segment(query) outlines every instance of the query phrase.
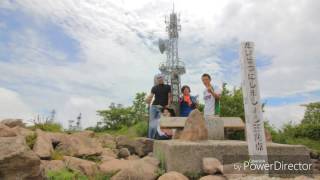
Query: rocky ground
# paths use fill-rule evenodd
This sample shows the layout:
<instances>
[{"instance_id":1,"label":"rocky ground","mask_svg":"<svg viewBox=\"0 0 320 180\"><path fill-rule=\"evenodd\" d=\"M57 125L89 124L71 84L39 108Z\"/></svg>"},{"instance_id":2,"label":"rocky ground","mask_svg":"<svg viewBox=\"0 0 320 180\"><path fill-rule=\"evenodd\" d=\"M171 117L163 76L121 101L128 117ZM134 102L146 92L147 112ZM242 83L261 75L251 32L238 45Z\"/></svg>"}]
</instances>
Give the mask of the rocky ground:
<instances>
[{"instance_id":1,"label":"rocky ground","mask_svg":"<svg viewBox=\"0 0 320 180\"><path fill-rule=\"evenodd\" d=\"M107 175L113 180L123 180L127 179L136 180L150 180L154 179L165 180L186 180L191 178L177 172L165 172L162 164L153 155L153 140L141 137L137 138L131 138L124 136L114 136L107 134L97 135L91 131L85 131L72 133L52 132L45 132L39 129L33 131L25 127L21 120L17 119L7 119L0 122L0 179L8 180L15 179L31 180L46 179L48 173L66 169L78 172L85 175L91 179L95 179L97 174ZM223 170L219 161L213 158L203 159L203 169L204 173L200 176L192 176L196 179L207 180L232 179L280 179L263 176L241 175L223 175ZM316 172L319 174L320 167L319 158L319 154L311 154ZM311 179L319 177L310 177L300 176L293 179Z\"/></svg>"}]
</instances>

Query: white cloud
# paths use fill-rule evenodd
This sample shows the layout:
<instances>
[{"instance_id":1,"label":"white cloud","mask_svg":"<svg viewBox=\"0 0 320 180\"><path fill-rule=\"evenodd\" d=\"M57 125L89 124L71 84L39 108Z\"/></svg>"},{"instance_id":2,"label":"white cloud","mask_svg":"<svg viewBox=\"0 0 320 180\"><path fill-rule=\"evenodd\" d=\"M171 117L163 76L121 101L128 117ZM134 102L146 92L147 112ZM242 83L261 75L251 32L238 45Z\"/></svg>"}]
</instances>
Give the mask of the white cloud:
<instances>
[{"instance_id":1,"label":"white cloud","mask_svg":"<svg viewBox=\"0 0 320 180\"><path fill-rule=\"evenodd\" d=\"M4 88L0 87L0 111L1 109L0 116L0 121L1 119L10 118L20 118L25 120L29 120L33 118L33 112L29 105L25 103L20 95L14 91ZM26 124L29 121L25 121Z\"/></svg>"},{"instance_id":2,"label":"white cloud","mask_svg":"<svg viewBox=\"0 0 320 180\"><path fill-rule=\"evenodd\" d=\"M99 119L95 114L96 109L106 107L112 101L129 105L134 93L141 91L149 91L152 84L153 75L157 73L158 64L166 58L157 51L157 38L166 36L165 31L163 17L171 11L172 0L154 1L143 0L139 1L124 0L120 1L102 1L98 0L86 1L69 1L49 0L45 1L23 0L15 4L10 1L4 1L0 3L0 7L8 9L18 9L35 18L40 25L49 22L59 25L66 33L80 44L80 62L71 64L63 52L57 51L52 47L32 29L22 29L15 35L8 50L14 58L14 63L0 63L0 79L7 84L17 85L26 101L37 109L50 109L59 107L58 115L65 125L68 119L73 118L81 111L85 119L89 119L87 125L92 125ZM257 1L249 0L237 1L192 1L176 0L175 9L181 13L180 55L187 67L187 74L182 77L183 84L190 84L194 94L202 94L201 73L206 72L211 74L219 85L223 82L227 82L231 85L239 85L239 62L222 60L219 51L223 48L231 48L236 51L239 46L240 41L247 40L256 42L256 55L270 57L270 65L259 69L259 77L262 97L280 97L320 90L320 79L319 72L320 66L318 53L320 38L318 34L320 27L318 12L320 5L319 1ZM280 116L281 112L285 112L289 109L301 111L298 105L290 105L278 107L270 107L272 112L279 115L271 117L276 123L286 120ZM51 63L56 61L65 62L63 66ZM297 114L291 118L299 118ZM74 102L83 102L78 104Z\"/></svg>"},{"instance_id":3,"label":"white cloud","mask_svg":"<svg viewBox=\"0 0 320 180\"><path fill-rule=\"evenodd\" d=\"M265 108L264 119L268 121L269 123L277 128L281 128L285 123L292 122L293 124L297 124L300 123L303 118L305 109L305 107L304 107L299 104L289 104L291 105L277 106L273 106L275 107L270 106L266 106Z\"/></svg>"}]
</instances>

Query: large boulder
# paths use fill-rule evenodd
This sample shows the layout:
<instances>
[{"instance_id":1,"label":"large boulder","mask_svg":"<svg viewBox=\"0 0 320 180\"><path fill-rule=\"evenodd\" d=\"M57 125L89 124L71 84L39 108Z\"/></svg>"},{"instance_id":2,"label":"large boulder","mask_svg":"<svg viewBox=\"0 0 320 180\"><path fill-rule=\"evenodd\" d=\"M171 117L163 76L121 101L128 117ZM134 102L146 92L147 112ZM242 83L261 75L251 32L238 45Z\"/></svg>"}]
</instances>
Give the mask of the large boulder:
<instances>
[{"instance_id":1,"label":"large boulder","mask_svg":"<svg viewBox=\"0 0 320 180\"><path fill-rule=\"evenodd\" d=\"M95 134L94 132L89 130L84 130L86 131L81 131L73 133L74 135L78 135L87 137L92 138L96 135Z\"/></svg>"},{"instance_id":2,"label":"large boulder","mask_svg":"<svg viewBox=\"0 0 320 180\"><path fill-rule=\"evenodd\" d=\"M143 158L135 160L113 159L114 160L106 161L99 165L99 168L102 173L118 173L111 179L155 179L156 177L156 171L160 162L155 158L147 156Z\"/></svg>"},{"instance_id":3,"label":"large boulder","mask_svg":"<svg viewBox=\"0 0 320 180\"><path fill-rule=\"evenodd\" d=\"M206 175L208 176L204 176L199 179L200 180L227 180L227 178L223 176L211 175Z\"/></svg>"},{"instance_id":4,"label":"large boulder","mask_svg":"<svg viewBox=\"0 0 320 180\"><path fill-rule=\"evenodd\" d=\"M25 125L22 120L23 119L3 119L1 122L1 123L7 125L5 126L11 127L11 128L16 126L25 127Z\"/></svg>"},{"instance_id":5,"label":"large boulder","mask_svg":"<svg viewBox=\"0 0 320 180\"><path fill-rule=\"evenodd\" d=\"M171 172L168 172L159 177L158 180L188 180L188 178L182 174L178 172L173 171L169 171Z\"/></svg>"},{"instance_id":6,"label":"large boulder","mask_svg":"<svg viewBox=\"0 0 320 180\"><path fill-rule=\"evenodd\" d=\"M118 157L120 158L124 158L125 159L129 157L130 155L130 151L126 148L122 148L119 150Z\"/></svg>"},{"instance_id":7,"label":"large boulder","mask_svg":"<svg viewBox=\"0 0 320 180\"><path fill-rule=\"evenodd\" d=\"M36 130L37 138L33 147L33 151L42 159L50 159L52 154L53 150L52 142L50 138L47 134L48 133L41 131L43 130L38 129Z\"/></svg>"},{"instance_id":8,"label":"large boulder","mask_svg":"<svg viewBox=\"0 0 320 180\"><path fill-rule=\"evenodd\" d=\"M65 163L61 160L41 160L41 167L44 171L45 175L46 174L49 172L47 171L59 171L66 168Z\"/></svg>"},{"instance_id":9,"label":"large boulder","mask_svg":"<svg viewBox=\"0 0 320 180\"><path fill-rule=\"evenodd\" d=\"M10 128L4 124L1 124L0 122L0 137L13 137L18 135Z\"/></svg>"},{"instance_id":10,"label":"large boulder","mask_svg":"<svg viewBox=\"0 0 320 180\"><path fill-rule=\"evenodd\" d=\"M107 148L103 148L103 150L100 156L101 162L103 162L115 159L117 158L117 154L111 149Z\"/></svg>"},{"instance_id":11,"label":"large boulder","mask_svg":"<svg viewBox=\"0 0 320 180\"><path fill-rule=\"evenodd\" d=\"M93 155L99 155L102 153L103 149L101 145L95 138L91 138L89 134L83 133L78 133L67 135L68 134L58 133L47 133L51 140L51 141L55 148L64 154L70 156L74 156L79 157Z\"/></svg>"},{"instance_id":12,"label":"large boulder","mask_svg":"<svg viewBox=\"0 0 320 180\"><path fill-rule=\"evenodd\" d=\"M103 173L109 174L110 173L115 173L127 167L132 161L128 160L120 159L111 159L113 160L106 161L100 164L99 166L99 170Z\"/></svg>"},{"instance_id":13,"label":"large boulder","mask_svg":"<svg viewBox=\"0 0 320 180\"><path fill-rule=\"evenodd\" d=\"M98 141L102 144L103 147L114 149L116 148L116 144L115 139L112 135L108 134L105 134L101 135L97 137Z\"/></svg>"},{"instance_id":14,"label":"large boulder","mask_svg":"<svg viewBox=\"0 0 320 180\"><path fill-rule=\"evenodd\" d=\"M149 157L148 158L144 158L139 160L135 160L129 161L130 162L115 175L110 179L112 180L125 180L129 179L134 180L155 180L157 176L157 172L158 166L159 163L157 159Z\"/></svg>"},{"instance_id":15,"label":"large boulder","mask_svg":"<svg viewBox=\"0 0 320 180\"><path fill-rule=\"evenodd\" d=\"M130 156L126 158L129 160L136 160L140 159L140 157L134 154L135 155L130 155Z\"/></svg>"},{"instance_id":16,"label":"large boulder","mask_svg":"<svg viewBox=\"0 0 320 180\"><path fill-rule=\"evenodd\" d=\"M42 179L42 175L40 167L40 158L32 151L30 149L27 145L24 138L20 136L14 137L0 137L0 179L8 180L15 179L23 179L21 180L30 179Z\"/></svg>"},{"instance_id":17,"label":"large boulder","mask_svg":"<svg viewBox=\"0 0 320 180\"><path fill-rule=\"evenodd\" d=\"M140 138L136 138L136 143L137 141L135 148L135 152L138 156L142 157L147 155L151 152L153 152L153 144L154 140L149 138L139 137Z\"/></svg>"},{"instance_id":18,"label":"large boulder","mask_svg":"<svg viewBox=\"0 0 320 180\"><path fill-rule=\"evenodd\" d=\"M132 154L136 154L141 157L145 156L149 153L153 151L153 140L148 138L138 137L140 138L130 138L126 136L118 136L116 139L117 147L118 149L123 148L127 148L130 152Z\"/></svg>"},{"instance_id":19,"label":"large boulder","mask_svg":"<svg viewBox=\"0 0 320 180\"><path fill-rule=\"evenodd\" d=\"M202 140L207 140L208 138L208 130L207 130L204 118L201 112L198 109L194 109L189 115L185 123L184 129L183 130L180 136L180 139L185 140L193 141Z\"/></svg>"},{"instance_id":20,"label":"large boulder","mask_svg":"<svg viewBox=\"0 0 320 180\"><path fill-rule=\"evenodd\" d=\"M99 172L97 164L91 161L85 160L78 158L69 156L65 156L63 157L66 167L73 170L73 171L77 171L81 172L86 175L91 176L95 175Z\"/></svg>"},{"instance_id":21,"label":"large boulder","mask_svg":"<svg viewBox=\"0 0 320 180\"><path fill-rule=\"evenodd\" d=\"M18 135L25 136L23 137L34 135L35 132L29 129L19 126L16 126L12 128L11 127L12 131L13 131Z\"/></svg>"},{"instance_id":22,"label":"large boulder","mask_svg":"<svg viewBox=\"0 0 320 180\"><path fill-rule=\"evenodd\" d=\"M215 158L211 158L207 157L208 158L204 158L202 159L203 165L203 172L207 174L212 174L212 175L214 174L221 173L222 175L223 171L223 166L219 160Z\"/></svg>"}]
</instances>

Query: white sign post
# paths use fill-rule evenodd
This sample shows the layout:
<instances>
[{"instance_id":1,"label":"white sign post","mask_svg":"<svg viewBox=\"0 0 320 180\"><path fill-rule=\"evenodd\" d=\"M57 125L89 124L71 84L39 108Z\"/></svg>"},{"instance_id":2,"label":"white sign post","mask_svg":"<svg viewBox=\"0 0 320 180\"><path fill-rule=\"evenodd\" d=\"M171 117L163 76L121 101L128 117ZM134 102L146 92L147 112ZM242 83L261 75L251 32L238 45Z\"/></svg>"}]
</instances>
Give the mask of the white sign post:
<instances>
[{"instance_id":1,"label":"white sign post","mask_svg":"<svg viewBox=\"0 0 320 180\"><path fill-rule=\"evenodd\" d=\"M264 161L266 164L268 160L267 155L266 143L264 130L264 126L262 116L262 108L260 100L260 95L257 75L256 64L254 54L254 42L242 42L241 45L241 52L240 56L242 77L242 89L243 93L245 114L246 126L246 136L248 144L248 150L251 160L258 162Z\"/></svg>"}]
</instances>

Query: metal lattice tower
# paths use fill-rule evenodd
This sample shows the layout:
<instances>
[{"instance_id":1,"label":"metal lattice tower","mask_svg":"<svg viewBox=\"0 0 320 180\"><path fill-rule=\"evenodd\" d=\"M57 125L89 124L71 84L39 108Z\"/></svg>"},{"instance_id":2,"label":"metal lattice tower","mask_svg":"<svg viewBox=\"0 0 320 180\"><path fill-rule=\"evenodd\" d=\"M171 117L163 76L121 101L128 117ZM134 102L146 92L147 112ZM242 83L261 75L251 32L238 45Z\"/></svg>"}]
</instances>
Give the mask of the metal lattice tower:
<instances>
[{"instance_id":1,"label":"metal lattice tower","mask_svg":"<svg viewBox=\"0 0 320 180\"><path fill-rule=\"evenodd\" d=\"M174 11L174 6L171 14L165 18L166 30L168 34L168 39L165 40L159 39L159 49L162 54L165 50L166 52L167 58L165 62L161 63L159 69L161 73L165 75L167 84L171 84L173 99L173 103L176 113L179 114L179 104L178 99L179 101L181 83L180 76L186 72L184 64L180 59L179 56L178 45L179 31L181 31L180 18Z\"/></svg>"}]
</instances>

